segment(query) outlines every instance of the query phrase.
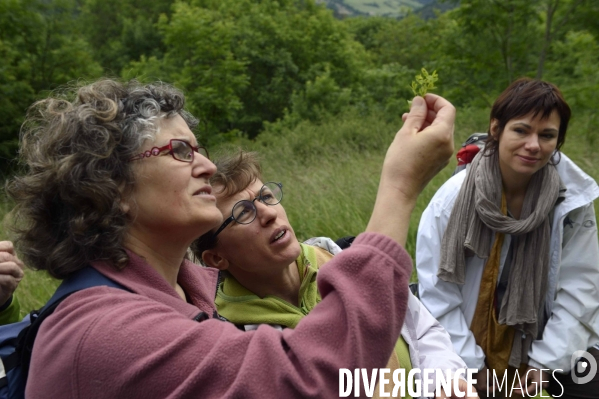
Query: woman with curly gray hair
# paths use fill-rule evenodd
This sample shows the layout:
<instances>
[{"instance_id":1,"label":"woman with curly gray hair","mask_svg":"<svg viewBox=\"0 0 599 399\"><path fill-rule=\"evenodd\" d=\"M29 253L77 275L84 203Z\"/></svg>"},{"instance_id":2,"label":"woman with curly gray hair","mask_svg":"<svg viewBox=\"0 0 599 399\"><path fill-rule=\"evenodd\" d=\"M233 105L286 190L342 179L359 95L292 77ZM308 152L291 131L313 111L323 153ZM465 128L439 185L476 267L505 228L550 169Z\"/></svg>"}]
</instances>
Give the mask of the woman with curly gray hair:
<instances>
[{"instance_id":1,"label":"woman with curly gray hair","mask_svg":"<svg viewBox=\"0 0 599 399\"><path fill-rule=\"evenodd\" d=\"M209 180L216 170L191 130L197 122L183 110L184 96L177 90L163 83L148 85L103 80L70 91L65 96L45 99L33 105L22 130L21 157L29 170L9 183L8 190L15 202L16 242L26 264L64 280L85 268L92 268L128 290L97 286L71 294L42 324L34 345L26 390L27 398L67 397L80 398L111 398L334 397L338 395L339 368L383 368L392 351L404 318L412 260L402 247L417 194L452 154L454 107L440 97L416 98L405 123L387 153L373 215L365 233L357 237L352 247L321 268L318 279L322 300L295 330L279 331L267 326L248 333L218 319L214 305L217 271L201 268L184 258L191 241L223 223Z\"/></svg>"}]
</instances>

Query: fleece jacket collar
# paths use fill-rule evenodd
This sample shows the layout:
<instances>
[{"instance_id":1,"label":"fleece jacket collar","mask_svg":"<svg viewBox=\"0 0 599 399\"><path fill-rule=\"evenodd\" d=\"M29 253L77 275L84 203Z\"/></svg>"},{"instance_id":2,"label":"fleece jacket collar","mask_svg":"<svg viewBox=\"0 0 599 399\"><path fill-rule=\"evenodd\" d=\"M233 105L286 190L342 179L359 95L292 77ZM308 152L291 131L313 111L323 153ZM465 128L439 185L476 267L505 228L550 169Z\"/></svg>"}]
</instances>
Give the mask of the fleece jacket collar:
<instances>
[{"instance_id":1,"label":"fleece jacket collar","mask_svg":"<svg viewBox=\"0 0 599 399\"><path fill-rule=\"evenodd\" d=\"M187 294L189 303L183 300L169 283L152 267L141 257L131 251L127 250L130 261L126 267L120 270L117 269L107 262L100 261L92 262L92 266L100 272L133 292L169 306L190 318L196 317L199 313L198 309L212 316L216 309L213 301L219 272L215 269L201 267L187 260L183 261L179 272L177 281Z\"/></svg>"}]
</instances>

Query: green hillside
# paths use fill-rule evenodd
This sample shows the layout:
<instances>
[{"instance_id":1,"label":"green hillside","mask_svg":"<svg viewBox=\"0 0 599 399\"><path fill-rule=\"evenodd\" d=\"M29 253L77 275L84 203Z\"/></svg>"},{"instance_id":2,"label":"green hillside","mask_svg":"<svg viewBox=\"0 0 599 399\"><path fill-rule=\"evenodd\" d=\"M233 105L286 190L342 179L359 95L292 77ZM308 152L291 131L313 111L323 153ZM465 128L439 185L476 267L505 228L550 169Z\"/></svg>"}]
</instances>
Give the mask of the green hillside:
<instances>
[{"instance_id":1,"label":"green hillside","mask_svg":"<svg viewBox=\"0 0 599 399\"><path fill-rule=\"evenodd\" d=\"M326 4L328 8L332 9L337 17L343 17L363 15L371 16L403 17L408 11L422 12L433 15L432 10L436 8L444 10L452 6L446 3L440 4L438 0L321 0L320 2Z\"/></svg>"}]
</instances>

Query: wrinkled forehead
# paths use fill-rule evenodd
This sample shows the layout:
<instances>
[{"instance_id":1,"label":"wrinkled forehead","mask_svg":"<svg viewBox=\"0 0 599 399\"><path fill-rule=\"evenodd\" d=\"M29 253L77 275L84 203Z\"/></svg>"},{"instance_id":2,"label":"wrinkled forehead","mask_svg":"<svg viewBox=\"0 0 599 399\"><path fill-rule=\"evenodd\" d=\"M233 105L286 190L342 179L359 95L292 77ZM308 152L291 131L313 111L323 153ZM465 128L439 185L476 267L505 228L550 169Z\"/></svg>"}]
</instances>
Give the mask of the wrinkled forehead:
<instances>
[{"instance_id":1,"label":"wrinkled forehead","mask_svg":"<svg viewBox=\"0 0 599 399\"><path fill-rule=\"evenodd\" d=\"M224 196L224 185L219 183L213 184L213 193L217 200L217 206L223 214L229 214L233 206L240 200L251 200L258 196L261 189L264 183L259 179L255 179L253 182L240 191L228 196Z\"/></svg>"},{"instance_id":2,"label":"wrinkled forehead","mask_svg":"<svg viewBox=\"0 0 599 399\"><path fill-rule=\"evenodd\" d=\"M163 113L155 122L157 130L156 138L167 139L173 138L186 140L193 145L197 145L197 139L187 123L180 114L172 115L168 115Z\"/></svg>"}]
</instances>

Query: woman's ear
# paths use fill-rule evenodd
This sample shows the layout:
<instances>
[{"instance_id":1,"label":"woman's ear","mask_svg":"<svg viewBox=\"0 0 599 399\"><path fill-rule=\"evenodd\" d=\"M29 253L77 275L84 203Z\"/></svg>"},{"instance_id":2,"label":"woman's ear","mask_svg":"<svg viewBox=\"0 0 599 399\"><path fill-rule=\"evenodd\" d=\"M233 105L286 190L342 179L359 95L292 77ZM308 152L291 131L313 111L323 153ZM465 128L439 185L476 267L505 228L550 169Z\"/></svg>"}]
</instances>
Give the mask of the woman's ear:
<instances>
[{"instance_id":1,"label":"woman's ear","mask_svg":"<svg viewBox=\"0 0 599 399\"><path fill-rule=\"evenodd\" d=\"M217 251L213 250L205 250L202 254L202 261L206 266L215 268L219 270L224 270L228 269L229 265L228 260L219 255Z\"/></svg>"},{"instance_id":2,"label":"woman's ear","mask_svg":"<svg viewBox=\"0 0 599 399\"><path fill-rule=\"evenodd\" d=\"M130 212L131 208L130 202L132 197L131 193L125 194L125 182L123 182L118 186L119 194L118 202L122 212L126 215Z\"/></svg>"},{"instance_id":3,"label":"woman's ear","mask_svg":"<svg viewBox=\"0 0 599 399\"><path fill-rule=\"evenodd\" d=\"M499 134L498 130L499 126L499 121L496 119L492 119L490 125L490 133L494 140L498 140Z\"/></svg>"},{"instance_id":4,"label":"woman's ear","mask_svg":"<svg viewBox=\"0 0 599 399\"><path fill-rule=\"evenodd\" d=\"M119 206L124 214L128 214L130 210L130 208L129 201L121 198L119 201Z\"/></svg>"}]
</instances>

